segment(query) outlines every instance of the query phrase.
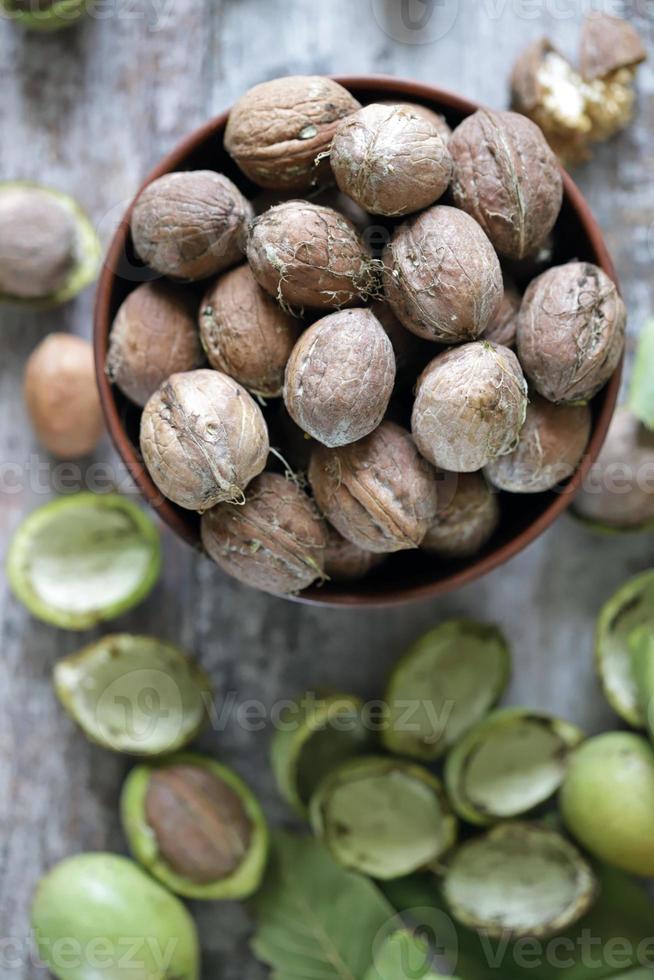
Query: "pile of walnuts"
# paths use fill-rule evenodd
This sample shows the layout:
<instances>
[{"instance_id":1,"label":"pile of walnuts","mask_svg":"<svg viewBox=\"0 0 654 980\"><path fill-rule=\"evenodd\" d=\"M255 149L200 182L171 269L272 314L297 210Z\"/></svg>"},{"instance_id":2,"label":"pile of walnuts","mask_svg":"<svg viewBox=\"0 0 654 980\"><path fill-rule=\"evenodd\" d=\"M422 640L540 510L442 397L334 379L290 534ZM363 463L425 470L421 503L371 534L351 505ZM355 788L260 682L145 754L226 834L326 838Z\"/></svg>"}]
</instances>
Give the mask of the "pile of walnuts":
<instances>
[{"instance_id":1,"label":"pile of walnuts","mask_svg":"<svg viewBox=\"0 0 654 980\"><path fill-rule=\"evenodd\" d=\"M419 548L443 561L463 560L484 547L499 525L503 492L540 493L571 477L585 450L592 424L588 402L608 380L622 355L626 311L614 284L597 266L573 261L532 276L547 247L563 202L559 164L537 125L519 113L479 110L451 132L442 118L424 106L404 103L360 105L341 85L323 77L288 77L257 85L234 106L224 144L245 177L264 190L250 202L229 178L211 171L178 172L155 180L138 198L130 224L137 254L161 279L134 289L117 314L106 363L111 380L142 409L140 452L160 493L181 507L200 512L203 547L219 566L242 582L273 593L295 593L323 579L351 580L372 572L390 552ZM205 293L198 310L196 281Z\"/></svg>"}]
</instances>

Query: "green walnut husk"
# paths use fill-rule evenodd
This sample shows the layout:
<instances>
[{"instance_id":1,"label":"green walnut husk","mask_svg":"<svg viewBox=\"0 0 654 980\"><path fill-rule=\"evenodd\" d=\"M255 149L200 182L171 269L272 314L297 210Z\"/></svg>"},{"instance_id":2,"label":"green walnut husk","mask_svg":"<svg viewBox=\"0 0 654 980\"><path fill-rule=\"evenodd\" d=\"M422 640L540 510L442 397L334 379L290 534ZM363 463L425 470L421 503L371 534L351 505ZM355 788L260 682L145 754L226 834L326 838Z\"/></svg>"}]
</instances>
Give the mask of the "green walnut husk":
<instances>
[{"instance_id":1,"label":"green walnut husk","mask_svg":"<svg viewBox=\"0 0 654 980\"><path fill-rule=\"evenodd\" d=\"M440 858L454 845L457 834L457 820L451 811L440 781L422 766L400 759L367 756L344 763L329 774L310 800L310 819L314 833L324 841L334 858L346 867L380 879L393 879L420 869L437 868Z\"/></svg>"},{"instance_id":2,"label":"green walnut husk","mask_svg":"<svg viewBox=\"0 0 654 980\"><path fill-rule=\"evenodd\" d=\"M61 980L115 980L119 977L141 980L196 980L199 974L199 948L194 922L184 906L172 895L147 875L133 861L111 854L91 853L78 855L61 862L42 879L36 891L32 909L32 924L39 955L53 975Z\"/></svg>"},{"instance_id":3,"label":"green walnut husk","mask_svg":"<svg viewBox=\"0 0 654 980\"><path fill-rule=\"evenodd\" d=\"M43 32L52 32L72 26L80 20L87 12L89 8L89 0L54 0L48 5L44 4L40 9L39 0L31 4L26 2L24 7L15 0L0 0L0 10L5 17L14 20L26 29Z\"/></svg>"},{"instance_id":4,"label":"green walnut husk","mask_svg":"<svg viewBox=\"0 0 654 980\"><path fill-rule=\"evenodd\" d=\"M565 825L573 836L592 854L609 864L637 875L654 876L654 749L644 737L631 732L608 732L588 740L573 753L560 793L560 808Z\"/></svg>"},{"instance_id":5,"label":"green walnut husk","mask_svg":"<svg viewBox=\"0 0 654 980\"><path fill-rule=\"evenodd\" d=\"M629 646L631 654L632 675L634 680L641 712L650 737L654 742L654 630L650 627L639 627L629 635Z\"/></svg>"},{"instance_id":6,"label":"green walnut husk","mask_svg":"<svg viewBox=\"0 0 654 980\"><path fill-rule=\"evenodd\" d=\"M211 758L193 753L179 753L168 758L135 767L127 778L121 796L121 814L124 831L133 854L150 873L172 891L184 897L203 900L246 899L259 888L265 870L269 845L268 827L259 802L244 781L229 768ZM151 792L155 779L190 770L203 778L208 778L229 797L229 817L222 802L220 811L213 810L212 795L204 787L190 794L178 791L172 783L163 783L156 804L156 819L148 810ZM208 873L216 851L224 846L235 852L235 858L228 871L213 879ZM247 841L238 835L245 824L247 831Z\"/></svg>"},{"instance_id":7,"label":"green walnut husk","mask_svg":"<svg viewBox=\"0 0 654 980\"><path fill-rule=\"evenodd\" d=\"M324 777L340 763L367 750L372 742L372 735L366 728L363 716L363 702L357 697L347 694L334 694L321 697L309 692L283 712L280 723L271 743L271 762L278 788L282 796L301 815L305 815L311 797Z\"/></svg>"},{"instance_id":8,"label":"green walnut husk","mask_svg":"<svg viewBox=\"0 0 654 980\"><path fill-rule=\"evenodd\" d=\"M213 693L208 676L178 648L152 637L127 634L108 635L58 662L54 669L55 690L63 706L90 740L112 751L142 756L158 756L178 751L194 738L206 720L208 703Z\"/></svg>"},{"instance_id":9,"label":"green walnut husk","mask_svg":"<svg viewBox=\"0 0 654 980\"><path fill-rule=\"evenodd\" d=\"M654 381L651 367L654 363L654 319L649 319L641 330L631 375L629 394L629 406L634 415L650 430L654 430Z\"/></svg>"},{"instance_id":10,"label":"green walnut husk","mask_svg":"<svg viewBox=\"0 0 654 980\"><path fill-rule=\"evenodd\" d=\"M510 653L501 632L494 626L461 619L447 621L427 633L414 643L397 664L390 679L385 696L386 712L382 739L385 747L391 752L429 762L441 756L490 710L502 695L510 676Z\"/></svg>"},{"instance_id":11,"label":"green walnut husk","mask_svg":"<svg viewBox=\"0 0 654 980\"><path fill-rule=\"evenodd\" d=\"M639 729L645 727L645 720L633 671L631 652L629 642L630 636L639 626L654 629L654 570L649 570L627 581L603 606L598 619L596 631L596 663L605 695L614 710L631 726Z\"/></svg>"},{"instance_id":12,"label":"green walnut husk","mask_svg":"<svg viewBox=\"0 0 654 980\"><path fill-rule=\"evenodd\" d=\"M159 534L153 523L134 503L116 494L98 495L86 492L55 500L33 511L19 526L10 543L7 556L7 576L14 594L37 619L65 629L84 630L120 615L137 605L150 593L160 575L161 561Z\"/></svg>"},{"instance_id":13,"label":"green walnut husk","mask_svg":"<svg viewBox=\"0 0 654 980\"><path fill-rule=\"evenodd\" d=\"M445 781L449 799L458 815L470 823L482 826L523 815L550 799L559 788L565 775L570 751L583 740L583 733L575 726L563 720L523 708L508 708L494 712L470 730L448 755L445 771Z\"/></svg>"},{"instance_id":14,"label":"green walnut husk","mask_svg":"<svg viewBox=\"0 0 654 980\"><path fill-rule=\"evenodd\" d=\"M431 964L432 954L429 944L419 932L413 932L408 929L402 929L390 934L375 954L375 961L366 974L364 980L437 980L445 975L436 971Z\"/></svg>"},{"instance_id":15,"label":"green walnut husk","mask_svg":"<svg viewBox=\"0 0 654 980\"><path fill-rule=\"evenodd\" d=\"M28 181L0 181L0 194L20 190L35 190L50 196L72 217L76 229L75 262L64 284L55 292L39 298L26 298L0 293L0 302L33 311L48 310L70 301L96 280L102 262L103 248L92 222L86 213L73 197L63 192Z\"/></svg>"},{"instance_id":16,"label":"green walnut husk","mask_svg":"<svg viewBox=\"0 0 654 980\"><path fill-rule=\"evenodd\" d=\"M523 937L546 938L565 930L585 914L591 906L597 894L596 879L591 867L574 845L560 834L542 825L522 822L510 822L497 826L464 844L454 855L444 876L443 893L452 915L464 926L484 933L493 938L516 939Z\"/></svg>"}]
</instances>

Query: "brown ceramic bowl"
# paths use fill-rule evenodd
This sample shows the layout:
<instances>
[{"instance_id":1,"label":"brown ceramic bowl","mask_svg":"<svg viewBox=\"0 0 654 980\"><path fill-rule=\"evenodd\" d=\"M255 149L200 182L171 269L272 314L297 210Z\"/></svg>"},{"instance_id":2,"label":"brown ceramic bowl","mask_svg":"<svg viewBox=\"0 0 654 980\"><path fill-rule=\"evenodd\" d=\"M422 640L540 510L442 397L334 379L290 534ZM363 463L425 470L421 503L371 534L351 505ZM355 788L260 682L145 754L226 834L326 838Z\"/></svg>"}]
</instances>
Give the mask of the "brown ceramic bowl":
<instances>
[{"instance_id":1,"label":"brown ceramic bowl","mask_svg":"<svg viewBox=\"0 0 654 980\"><path fill-rule=\"evenodd\" d=\"M388 558L375 572L360 582L344 584L331 583L306 590L297 600L322 605L381 606L443 595L475 580L515 556L540 535L565 510L599 452L614 410L620 382L619 369L601 393L593 401L593 431L585 459L577 472L561 491L535 495L502 495L502 520L499 530L481 553L466 561L446 562L418 551L401 552ZM130 207L110 246L97 293L94 340L98 382L105 416L113 442L145 498L177 536L199 549L199 517L163 499L143 466L138 447L139 410L108 383L104 368L110 326L121 302L148 274L134 254L129 231ZM578 188L568 175L564 174L565 195L562 212L555 230L553 265L575 258L594 262L616 281L615 271L599 228ZM228 115L227 111L192 134L161 161L147 179L146 184L168 172L184 169L213 169L224 172L251 197L259 192L238 170L223 147L223 135ZM393 99L419 102L444 114L452 127L479 107L444 90L387 76L339 77L338 80L363 103Z\"/></svg>"}]
</instances>

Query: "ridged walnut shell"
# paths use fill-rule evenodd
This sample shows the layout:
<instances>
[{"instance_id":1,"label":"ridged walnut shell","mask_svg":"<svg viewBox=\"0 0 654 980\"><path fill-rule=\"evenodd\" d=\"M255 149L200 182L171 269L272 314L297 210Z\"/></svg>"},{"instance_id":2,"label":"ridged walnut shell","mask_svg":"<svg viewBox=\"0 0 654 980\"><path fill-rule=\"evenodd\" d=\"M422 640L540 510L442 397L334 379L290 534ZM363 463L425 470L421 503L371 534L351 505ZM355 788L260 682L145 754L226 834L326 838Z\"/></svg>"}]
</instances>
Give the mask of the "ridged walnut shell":
<instances>
[{"instance_id":1,"label":"ridged walnut shell","mask_svg":"<svg viewBox=\"0 0 654 980\"><path fill-rule=\"evenodd\" d=\"M300 308L335 309L366 299L375 286L375 277L370 256L354 225L336 210L293 199L271 208L251 223L247 246L247 257L256 279L263 288L283 305Z\"/></svg>"},{"instance_id":2,"label":"ridged walnut shell","mask_svg":"<svg viewBox=\"0 0 654 980\"><path fill-rule=\"evenodd\" d=\"M426 551L447 559L462 559L477 554L491 537L498 525L500 514L498 496L480 473L446 474L445 486L439 482L439 507L435 518L429 528L421 546Z\"/></svg>"},{"instance_id":3,"label":"ridged walnut shell","mask_svg":"<svg viewBox=\"0 0 654 980\"><path fill-rule=\"evenodd\" d=\"M258 285L249 266L245 265L224 274L213 284L203 299L200 310L200 337L209 362L212 367L232 377L250 391L265 398L279 396L282 391L286 364L300 333L300 326L297 320L283 309Z\"/></svg>"},{"instance_id":4,"label":"ridged walnut shell","mask_svg":"<svg viewBox=\"0 0 654 980\"><path fill-rule=\"evenodd\" d=\"M497 488L514 493L540 493L551 489L569 478L576 470L583 456L590 436L592 419L588 405L555 405L535 394L530 400L525 421L516 447L513 451L490 462L484 470L488 478Z\"/></svg>"},{"instance_id":5,"label":"ridged walnut shell","mask_svg":"<svg viewBox=\"0 0 654 980\"><path fill-rule=\"evenodd\" d=\"M383 100L381 104L386 105L393 105L404 108L418 115L432 123L439 133L446 146L452 134L452 130L448 124L444 116L425 106L419 103L390 100Z\"/></svg>"},{"instance_id":6,"label":"ridged walnut shell","mask_svg":"<svg viewBox=\"0 0 654 980\"><path fill-rule=\"evenodd\" d=\"M626 321L626 309L614 283L600 268L588 262L571 262L565 265L551 268L532 282L523 297L517 330L517 351L525 373L538 392L550 401L563 403L589 400L604 386L616 368L623 352Z\"/></svg>"},{"instance_id":7,"label":"ridged walnut shell","mask_svg":"<svg viewBox=\"0 0 654 980\"><path fill-rule=\"evenodd\" d=\"M325 525L308 496L294 483L277 474L263 473L248 488L245 503L240 506L224 504L214 508L203 515L201 526L202 540L207 553L225 572L244 584L274 594L295 594L323 577L324 552L327 541Z\"/></svg>"},{"instance_id":8,"label":"ridged walnut shell","mask_svg":"<svg viewBox=\"0 0 654 980\"><path fill-rule=\"evenodd\" d=\"M389 403L395 379L395 358L391 342L378 320L369 310L355 309L337 312L321 319L303 333L293 350L286 368L284 399L288 412L301 429L329 448L344 445L365 437L381 423Z\"/></svg>"},{"instance_id":9,"label":"ridged walnut shell","mask_svg":"<svg viewBox=\"0 0 654 980\"><path fill-rule=\"evenodd\" d=\"M353 444L335 449L319 446L313 451L309 469L309 480L318 506L335 528L348 540L359 547L377 553L392 552L419 547L437 511L437 482L433 470L419 455L409 433L393 422L385 421L369 436Z\"/></svg>"},{"instance_id":10,"label":"ridged walnut shell","mask_svg":"<svg viewBox=\"0 0 654 980\"><path fill-rule=\"evenodd\" d=\"M162 383L173 374L192 370L201 366L204 360L195 318L197 301L180 287L160 281L143 284L133 291L122 304L112 325L106 362L106 372L109 378L131 401L142 407Z\"/></svg>"},{"instance_id":11,"label":"ridged walnut shell","mask_svg":"<svg viewBox=\"0 0 654 980\"><path fill-rule=\"evenodd\" d=\"M515 353L506 348L483 340L449 350L437 356L427 367L418 381L412 417L412 433L421 454L437 467L454 472L471 472L481 469L492 459L512 451L516 446L527 410L527 385Z\"/></svg>"},{"instance_id":12,"label":"ridged walnut shell","mask_svg":"<svg viewBox=\"0 0 654 980\"><path fill-rule=\"evenodd\" d=\"M156 272L174 279L200 280L220 272L237 262L241 256L246 227L253 216L252 207L239 190L227 177L212 171L189 171L167 174L148 185L137 200L131 219L131 227L134 246L141 259Z\"/></svg>"},{"instance_id":13,"label":"ridged walnut shell","mask_svg":"<svg viewBox=\"0 0 654 980\"><path fill-rule=\"evenodd\" d=\"M441 197L449 185L452 175L452 158L437 129L429 119L405 106L371 104L344 119L338 126L331 145L330 162L339 188L368 212L388 216L405 215L426 208Z\"/></svg>"},{"instance_id":14,"label":"ridged walnut shell","mask_svg":"<svg viewBox=\"0 0 654 980\"><path fill-rule=\"evenodd\" d=\"M559 165L541 130L525 116L512 112L497 112L481 109L461 122L453 134L448 145L455 165L451 190L456 204L474 218L484 230L496 250L508 258L520 260L534 252L545 242L557 219L561 209L563 189Z\"/></svg>"},{"instance_id":15,"label":"ridged walnut shell","mask_svg":"<svg viewBox=\"0 0 654 980\"><path fill-rule=\"evenodd\" d=\"M203 369L171 376L147 402L141 418L140 447L148 472L163 495L183 508L203 512L221 502L242 500L249 482L264 469L269 451L267 427L260 409L248 393L236 381L217 371Z\"/></svg>"},{"instance_id":16,"label":"ridged walnut shell","mask_svg":"<svg viewBox=\"0 0 654 980\"><path fill-rule=\"evenodd\" d=\"M307 190L329 172L329 165L326 159L316 165L316 157L328 150L339 120L360 108L358 101L337 82L323 76L290 76L265 82L254 87L238 100L231 111L225 134L225 147L243 172L261 187L282 190Z\"/></svg>"},{"instance_id":17,"label":"ridged walnut shell","mask_svg":"<svg viewBox=\"0 0 654 980\"><path fill-rule=\"evenodd\" d=\"M488 238L478 223L463 211L448 206L435 206L403 224L396 230L384 254L384 289L391 307L403 325L414 333L429 340L447 343L459 343L475 339L481 335L491 322L499 309L503 293L502 274L498 258Z\"/></svg>"}]
</instances>

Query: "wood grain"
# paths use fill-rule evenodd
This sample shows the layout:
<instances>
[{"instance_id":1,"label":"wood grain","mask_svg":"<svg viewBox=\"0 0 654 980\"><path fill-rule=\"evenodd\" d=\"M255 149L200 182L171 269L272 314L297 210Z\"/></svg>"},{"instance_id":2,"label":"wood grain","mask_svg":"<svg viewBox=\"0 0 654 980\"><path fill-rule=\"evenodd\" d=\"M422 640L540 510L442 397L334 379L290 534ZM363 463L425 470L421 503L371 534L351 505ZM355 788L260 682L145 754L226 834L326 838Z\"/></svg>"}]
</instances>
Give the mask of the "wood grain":
<instances>
[{"instance_id":1,"label":"wood grain","mask_svg":"<svg viewBox=\"0 0 654 980\"><path fill-rule=\"evenodd\" d=\"M426 13L423 31L398 31L398 0L331 0L323 5L294 0L114 0L97 5L103 14L52 38L28 35L0 21L0 178L34 178L76 195L89 210L105 241L143 175L174 142L258 81L288 72L383 73L419 78L500 108L506 104L506 77L519 48L544 33L572 54L581 14L588 4L491 0L439 0L430 14L423 0L412 0L415 19ZM509 700L555 711L592 730L617 723L600 696L592 667L592 626L599 604L628 576L651 564L651 539L594 538L566 518L507 567L446 600L384 612L361 613L299 607L240 588L203 560L166 536L164 577L154 595L141 609L116 623L116 628L151 632L175 640L197 655L212 675L219 695L233 705L224 726L205 735L200 744L237 768L259 792L273 822L290 818L276 795L267 763L268 727L242 723L248 702L270 704L316 683L348 688L370 697L380 696L387 671L409 640L426 627L454 614L500 622L512 643L516 668ZM0 591L0 940L0 975L23 980L45 976L30 952L28 918L30 895L42 871L67 854L88 849L124 849L115 806L127 763L87 744L57 706L49 679L54 660L90 639L56 631L33 621L10 595L3 580ZM654 77L651 65L641 71L639 118L626 135L606 146L576 176L606 232L629 307L632 339L652 309L654 240ZM0 533L3 548L22 514L58 491L107 479L90 461L79 474L58 466L50 473L28 427L20 392L22 369L28 354L45 332L61 328L90 336L92 289L66 309L41 315L0 312ZM214 980L257 980L267 974L249 957L247 914L235 905L208 904L197 908L205 952L205 976ZM636 2L624 5L652 48L651 7ZM108 462L111 478L125 485L124 475L106 444L94 462Z\"/></svg>"}]
</instances>

